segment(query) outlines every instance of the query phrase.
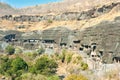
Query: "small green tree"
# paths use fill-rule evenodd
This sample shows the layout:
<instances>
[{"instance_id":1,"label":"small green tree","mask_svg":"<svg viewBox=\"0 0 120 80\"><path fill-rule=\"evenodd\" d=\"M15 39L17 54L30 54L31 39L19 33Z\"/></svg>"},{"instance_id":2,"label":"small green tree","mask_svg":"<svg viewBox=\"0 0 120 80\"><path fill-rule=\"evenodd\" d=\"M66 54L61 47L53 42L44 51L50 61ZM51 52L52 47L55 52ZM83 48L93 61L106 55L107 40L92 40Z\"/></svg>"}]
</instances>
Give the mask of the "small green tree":
<instances>
[{"instance_id":1,"label":"small green tree","mask_svg":"<svg viewBox=\"0 0 120 80\"><path fill-rule=\"evenodd\" d=\"M43 74L44 75L48 75L55 74L56 70L56 69L58 66L56 62L52 59L51 59L47 56L44 56L40 57L40 58L36 60L35 66L37 73Z\"/></svg>"},{"instance_id":2,"label":"small green tree","mask_svg":"<svg viewBox=\"0 0 120 80\"><path fill-rule=\"evenodd\" d=\"M15 49L12 45L8 45L5 50L6 50L6 52L10 55L14 54L15 50Z\"/></svg>"},{"instance_id":3,"label":"small green tree","mask_svg":"<svg viewBox=\"0 0 120 80\"><path fill-rule=\"evenodd\" d=\"M7 75L8 75L10 74L6 72L10 72L8 71L11 67L11 64L12 60L7 57L4 57L0 58L0 74Z\"/></svg>"},{"instance_id":4,"label":"small green tree","mask_svg":"<svg viewBox=\"0 0 120 80\"><path fill-rule=\"evenodd\" d=\"M17 57L12 61L10 71L11 69L12 73L11 76L13 80L19 78L22 74L23 73L28 70L28 66L26 62L21 58L19 57Z\"/></svg>"},{"instance_id":5,"label":"small green tree","mask_svg":"<svg viewBox=\"0 0 120 80\"><path fill-rule=\"evenodd\" d=\"M13 59L5 58L7 57L3 58L1 61L3 62L0 64L0 74L7 75L7 76L11 76L12 80L13 80L21 76L23 72L24 73L26 70L27 72L28 67L27 63L21 58L20 57L16 57L13 61Z\"/></svg>"},{"instance_id":6,"label":"small green tree","mask_svg":"<svg viewBox=\"0 0 120 80\"><path fill-rule=\"evenodd\" d=\"M14 71L15 72L21 70L26 70L24 71L28 70L28 66L26 62L21 58L20 57L16 57L12 62L11 64L13 72Z\"/></svg>"}]
</instances>

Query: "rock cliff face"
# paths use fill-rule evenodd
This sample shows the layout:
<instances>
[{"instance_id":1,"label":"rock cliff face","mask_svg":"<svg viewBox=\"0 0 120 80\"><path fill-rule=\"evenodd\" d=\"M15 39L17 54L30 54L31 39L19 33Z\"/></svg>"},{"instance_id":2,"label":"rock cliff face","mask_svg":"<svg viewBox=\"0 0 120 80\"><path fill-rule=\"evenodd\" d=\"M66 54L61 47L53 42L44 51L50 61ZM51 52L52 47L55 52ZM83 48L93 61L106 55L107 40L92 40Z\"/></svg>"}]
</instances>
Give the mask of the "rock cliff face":
<instances>
[{"instance_id":1,"label":"rock cliff face","mask_svg":"<svg viewBox=\"0 0 120 80\"><path fill-rule=\"evenodd\" d=\"M47 41L47 42L51 41L51 43L54 42L59 46L64 45L68 47L66 48L70 48L74 46L75 48L75 45L73 44L75 41L78 42L77 48L79 49L86 46L86 50L87 48L87 46L92 46L92 44L96 44L96 48L95 51L96 51L98 55L100 53L98 52L103 52L103 61L107 62L108 63L112 62L112 58L116 56L120 56L120 17L116 17L114 21L104 21L94 26L87 28L86 29L81 31L81 30L77 29L79 30L71 30L67 28L66 29L63 25L63 27L59 27L51 28L46 30L40 31L35 31L27 33L22 33L14 31L0 32L2 37L8 34L13 34L20 35L19 38L16 39L21 40L28 40L30 39L35 40L39 40L39 39L43 41ZM109 56L109 60L108 58ZM89 52L88 53L89 55Z\"/></svg>"},{"instance_id":2,"label":"rock cliff face","mask_svg":"<svg viewBox=\"0 0 120 80\"><path fill-rule=\"evenodd\" d=\"M26 14L50 14L48 13L53 14L59 13L72 12L79 12L88 10L94 7L98 7L109 4L110 3L115 2L113 3L118 2L120 1L120 0L60 0L60 2L51 3L42 5L38 5L30 7L20 9L21 11L21 13Z\"/></svg>"},{"instance_id":3,"label":"rock cliff face","mask_svg":"<svg viewBox=\"0 0 120 80\"><path fill-rule=\"evenodd\" d=\"M45 20L51 20L60 21L75 20L83 20L88 19L95 18L102 15L103 14L109 13L111 10L119 5L120 5L120 3L113 3L109 5L105 5L101 7L97 8L93 8L89 10L80 12L66 12L61 14L55 15L47 15L43 16L35 15L31 16L33 15L22 15L18 16L6 15L1 17L1 19L6 20L11 20L19 22L23 21L21 22L28 21L33 22L37 22Z\"/></svg>"},{"instance_id":4,"label":"rock cliff face","mask_svg":"<svg viewBox=\"0 0 120 80\"><path fill-rule=\"evenodd\" d=\"M109 62L108 59L107 60L108 56L111 60L112 59L111 57L116 56L120 56L120 21L119 23L120 19L119 21L117 17L117 20L116 20L112 22L106 21L102 22L95 26L90 28L87 28L85 31L81 32L80 33L82 41L83 44L87 44L88 45L92 43L96 43L97 44L97 48L96 51L103 51L104 53L103 59L106 59L107 61L108 62Z\"/></svg>"},{"instance_id":5,"label":"rock cliff face","mask_svg":"<svg viewBox=\"0 0 120 80\"><path fill-rule=\"evenodd\" d=\"M71 48L76 47L78 51L79 50L87 49L90 48L94 43L96 46L96 47L95 51L98 53L102 52L103 54L102 58L103 58L104 61L108 63L111 62L112 58L115 56L120 56L120 15L119 17L120 9L120 4L118 1L117 3L113 3L106 5L105 5L98 7L93 7L88 10L75 12L73 11L68 11L54 15L50 14L52 15L46 14L48 15L24 15L26 14L18 15L12 15L12 12L10 12L8 16L7 14L5 15L0 17L0 28L2 28L1 26L5 27L6 23L5 22L2 26L2 23L6 21L10 24L13 24L12 27L24 28L28 29L32 24L34 29L38 23L46 21L50 24L48 24L44 27L47 27L56 21L60 22L61 21L67 21L62 25L56 26L51 28L39 31L38 28L39 27L43 26L41 25L37 26L37 30L35 31L29 32L22 32L10 30L4 31L0 31L0 40L3 41L4 41L5 36L9 36L12 34L16 34L16 40L20 41L21 42L20 44L25 42L25 45L25 46L30 47L32 48L34 45L34 43L30 43L30 41L36 42L41 41L41 43L46 43L48 42L57 44L57 46L61 46L64 45L68 47L66 48ZM73 25L79 26L86 25L86 23L88 24L88 28L83 29L79 28L73 29L69 29L69 27L66 27L66 23L69 21L71 21L72 22L68 24L72 24L73 20L77 22ZM110 17L112 16L114 17L111 17L116 19L112 20L110 19L111 20L109 21L105 19ZM95 24L94 23L97 25L92 26L88 23L93 20L91 24ZM15 11L17 11L15 9L11 8L9 9ZM24 23L27 23L27 28L26 26ZM89 50L87 53L90 54ZM99 20L98 22L94 20ZM79 23L81 25L76 25ZM37 46L38 48L38 44L36 43ZM115 15L117 16L113 16L113 15ZM81 22L84 21L84 23ZM72 1L74 0L70 0ZM18 24L19 22L19 26ZM109 56L109 60L108 58Z\"/></svg>"}]
</instances>

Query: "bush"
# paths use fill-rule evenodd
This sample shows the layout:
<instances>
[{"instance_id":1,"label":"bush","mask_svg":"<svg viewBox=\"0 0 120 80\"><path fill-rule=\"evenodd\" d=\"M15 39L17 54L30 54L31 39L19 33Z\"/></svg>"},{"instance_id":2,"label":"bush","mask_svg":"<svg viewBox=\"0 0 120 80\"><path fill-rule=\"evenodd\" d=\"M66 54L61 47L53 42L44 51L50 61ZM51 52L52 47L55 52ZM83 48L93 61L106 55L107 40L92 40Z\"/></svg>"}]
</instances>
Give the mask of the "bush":
<instances>
[{"instance_id":1,"label":"bush","mask_svg":"<svg viewBox=\"0 0 120 80\"><path fill-rule=\"evenodd\" d=\"M72 60L73 64L79 64L82 60L82 59L81 55L77 54L75 54L72 56Z\"/></svg>"},{"instance_id":2,"label":"bush","mask_svg":"<svg viewBox=\"0 0 120 80\"><path fill-rule=\"evenodd\" d=\"M88 68L88 64L83 62L81 64L81 69L83 70L87 70Z\"/></svg>"},{"instance_id":3,"label":"bush","mask_svg":"<svg viewBox=\"0 0 120 80\"><path fill-rule=\"evenodd\" d=\"M66 54L66 60L67 64L71 62L72 58L72 56L73 54L69 52Z\"/></svg>"},{"instance_id":4,"label":"bush","mask_svg":"<svg viewBox=\"0 0 120 80\"><path fill-rule=\"evenodd\" d=\"M2 57L4 58L0 58L1 65L0 66L0 74L6 75L7 76L11 76L12 80L17 79L15 78L19 78L19 76L21 76L23 72L25 72L26 71L28 66L27 65L25 61L21 58L17 57L13 60L14 59L10 59L7 57Z\"/></svg>"},{"instance_id":5,"label":"bush","mask_svg":"<svg viewBox=\"0 0 120 80\"><path fill-rule=\"evenodd\" d=\"M10 55L14 54L15 50L15 48L13 46L9 45L8 45L5 50L6 50L6 52Z\"/></svg>"},{"instance_id":6,"label":"bush","mask_svg":"<svg viewBox=\"0 0 120 80\"><path fill-rule=\"evenodd\" d=\"M24 71L28 70L28 66L26 62L21 58L19 57L17 57L12 61L11 66L13 71L15 72L21 70L26 70Z\"/></svg>"},{"instance_id":7,"label":"bush","mask_svg":"<svg viewBox=\"0 0 120 80\"><path fill-rule=\"evenodd\" d=\"M53 21L49 19L48 22L49 23L53 23Z\"/></svg>"},{"instance_id":8,"label":"bush","mask_svg":"<svg viewBox=\"0 0 120 80\"><path fill-rule=\"evenodd\" d=\"M60 80L60 78L56 75L55 75L48 77L48 79L46 80Z\"/></svg>"},{"instance_id":9,"label":"bush","mask_svg":"<svg viewBox=\"0 0 120 80\"><path fill-rule=\"evenodd\" d=\"M48 75L55 74L56 70L56 69L58 66L56 62L52 59L51 59L47 56L41 56L40 58L36 60L35 66L37 73L43 74L44 75Z\"/></svg>"},{"instance_id":10,"label":"bush","mask_svg":"<svg viewBox=\"0 0 120 80\"><path fill-rule=\"evenodd\" d=\"M36 74L36 70L35 66L29 66L29 72L34 73L32 74Z\"/></svg>"},{"instance_id":11,"label":"bush","mask_svg":"<svg viewBox=\"0 0 120 80\"><path fill-rule=\"evenodd\" d=\"M12 60L11 60L7 57L2 57L0 60L1 64L0 62L0 73L4 75L9 75L9 73L8 74L5 72L9 72L9 69L11 68L11 64Z\"/></svg>"},{"instance_id":12,"label":"bush","mask_svg":"<svg viewBox=\"0 0 120 80\"><path fill-rule=\"evenodd\" d=\"M64 79L67 80L88 80L86 77L80 74L81 75L71 74L69 75Z\"/></svg>"},{"instance_id":13,"label":"bush","mask_svg":"<svg viewBox=\"0 0 120 80\"><path fill-rule=\"evenodd\" d=\"M22 74L20 78L20 80L47 80L47 77L43 75L39 74L35 75L37 74L28 73L24 73L26 74Z\"/></svg>"}]
</instances>

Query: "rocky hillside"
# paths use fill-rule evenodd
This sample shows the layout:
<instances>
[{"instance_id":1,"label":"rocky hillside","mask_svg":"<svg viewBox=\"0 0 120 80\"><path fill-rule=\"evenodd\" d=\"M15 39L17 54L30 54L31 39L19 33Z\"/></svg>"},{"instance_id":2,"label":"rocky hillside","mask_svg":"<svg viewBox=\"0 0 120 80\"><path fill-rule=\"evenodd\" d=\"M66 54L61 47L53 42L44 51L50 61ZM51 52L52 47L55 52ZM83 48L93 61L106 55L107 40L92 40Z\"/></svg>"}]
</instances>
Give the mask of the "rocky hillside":
<instances>
[{"instance_id":1,"label":"rocky hillside","mask_svg":"<svg viewBox=\"0 0 120 80\"><path fill-rule=\"evenodd\" d=\"M44 15L49 14L56 14L68 12L79 12L88 10L94 8L100 7L104 5L108 5L107 4L119 2L120 0L62 0L64 1L57 2L46 4L41 5L37 5L29 7L18 9L13 8L9 5L4 3L0 3L0 9L1 13L0 13L1 15L10 14L25 14L29 15L27 14L33 14L31 15L36 14L42 14L40 15L46 14Z\"/></svg>"},{"instance_id":2,"label":"rocky hillside","mask_svg":"<svg viewBox=\"0 0 120 80\"><path fill-rule=\"evenodd\" d=\"M94 0L84 0L86 1L80 0L64 0L64 1L57 3L52 3L43 5L39 5L31 7L20 9L18 9L18 14L22 14L20 15L5 15L6 14L12 14L12 13L16 14L16 10L9 6L7 7L6 11L9 9L11 12L5 12L5 13L3 17L2 15L0 18L0 30L2 30L0 34L2 34L0 36L3 37L8 34L12 34L4 31L8 30L23 31L24 31L24 34L20 33L20 37L18 38L23 39L42 39L47 41L51 40L56 42L57 45L63 44L63 43L67 45L68 49L71 45L69 44L71 43L73 39L77 39L81 42L77 48L78 49L82 47L86 48L86 46L91 46L92 42L93 43L97 45L96 51L97 53L101 52L105 53L103 55L103 60L107 62L111 62L112 58L115 56L119 56L120 50L120 24L120 4L119 0ZM19 33L20 32L16 33L12 31L14 34L19 34ZM8 5L2 3L3 6ZM4 11L0 12L3 14ZM2 9L0 10L6 10L4 9L0 8ZM44 13L44 15L41 14ZM106 58L110 57L109 58L109 59Z\"/></svg>"},{"instance_id":3,"label":"rocky hillside","mask_svg":"<svg viewBox=\"0 0 120 80\"><path fill-rule=\"evenodd\" d=\"M76 12L85 11L89 9L102 6L113 2L116 3L114 2L119 2L119 0L64 0L59 2L53 3L51 3L42 5L38 5L30 7L19 9L21 10L23 14L49 14L47 13L51 14L54 14L68 12Z\"/></svg>"},{"instance_id":4,"label":"rocky hillside","mask_svg":"<svg viewBox=\"0 0 120 80\"><path fill-rule=\"evenodd\" d=\"M115 3L110 3L99 7L95 7L87 10L85 12L85 10L77 12L66 12L53 15L54 14L39 15L41 14L35 15L27 15L23 14L19 15L5 15L0 17L0 24L1 22L0 28L3 29L21 30L28 31L38 30L42 30L54 27L61 26L67 27L71 29L84 29L88 27L90 27L94 25L96 25L103 21L110 21L115 20L113 19L120 15L120 2L113 2Z\"/></svg>"},{"instance_id":5,"label":"rocky hillside","mask_svg":"<svg viewBox=\"0 0 120 80\"><path fill-rule=\"evenodd\" d=\"M7 15L14 14L18 14L18 10L17 10L13 8L9 5L5 3L0 3L0 15Z\"/></svg>"}]
</instances>

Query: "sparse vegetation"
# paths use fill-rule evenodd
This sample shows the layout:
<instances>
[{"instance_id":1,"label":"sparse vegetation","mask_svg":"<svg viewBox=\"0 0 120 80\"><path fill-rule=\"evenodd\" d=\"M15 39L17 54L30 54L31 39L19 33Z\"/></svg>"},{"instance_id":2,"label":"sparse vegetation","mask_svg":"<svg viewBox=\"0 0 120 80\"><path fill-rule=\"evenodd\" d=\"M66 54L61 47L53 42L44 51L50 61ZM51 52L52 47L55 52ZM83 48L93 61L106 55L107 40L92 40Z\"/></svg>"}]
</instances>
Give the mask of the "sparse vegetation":
<instances>
[{"instance_id":1,"label":"sparse vegetation","mask_svg":"<svg viewBox=\"0 0 120 80\"><path fill-rule=\"evenodd\" d=\"M0 58L0 74L10 77L14 80L14 79L17 80L29 80L30 78L34 80L60 80L60 79L56 73L56 72L58 68L58 66L62 66L59 64L63 63L62 64L68 65L68 67L71 67L71 71L72 69L72 67L71 66L76 65L78 64L73 64L72 62L73 58L77 59L77 61L81 61L81 57L79 57L80 55L76 55L80 58L76 58L73 56L77 54L75 54L66 50L62 50L64 51L61 54L57 53L50 55L52 56L45 55L47 54L42 54L40 55L36 52L31 53L19 54L12 54L12 56L15 56L11 58L8 57L11 56L11 55L2 56ZM79 68L75 67L74 67L72 72L70 73L75 73L75 71ZM31 75L30 77L29 79L29 75ZM72 64L74 65L69 65L71 64ZM31 61L32 59L32 63ZM18 57L19 56L21 57ZM85 68L86 70L86 67Z\"/></svg>"},{"instance_id":2,"label":"sparse vegetation","mask_svg":"<svg viewBox=\"0 0 120 80\"><path fill-rule=\"evenodd\" d=\"M68 52L66 56L66 60L67 64L71 62L73 53L69 52Z\"/></svg>"},{"instance_id":3,"label":"sparse vegetation","mask_svg":"<svg viewBox=\"0 0 120 80\"><path fill-rule=\"evenodd\" d=\"M65 79L66 80L88 80L86 77L80 74L72 74L68 75Z\"/></svg>"},{"instance_id":4,"label":"sparse vegetation","mask_svg":"<svg viewBox=\"0 0 120 80\"><path fill-rule=\"evenodd\" d=\"M10 55L14 54L15 53L15 49L12 45L8 45L6 48L6 52Z\"/></svg>"},{"instance_id":5,"label":"sparse vegetation","mask_svg":"<svg viewBox=\"0 0 120 80\"><path fill-rule=\"evenodd\" d=\"M64 63L65 62L65 58L66 50L64 49L60 55L61 62Z\"/></svg>"},{"instance_id":6,"label":"sparse vegetation","mask_svg":"<svg viewBox=\"0 0 120 80\"><path fill-rule=\"evenodd\" d=\"M83 70L87 70L88 68L88 64L83 62L81 62L81 69Z\"/></svg>"},{"instance_id":7,"label":"sparse vegetation","mask_svg":"<svg viewBox=\"0 0 120 80\"><path fill-rule=\"evenodd\" d=\"M20 9L15 9L8 5L3 3L0 3L0 30L1 28L0 37L0 80L88 80L88 78L91 80L120 80L120 67L119 62L120 58L115 58L118 63L112 64L106 64L108 63L112 63L112 58L119 55L119 46L120 16L120 9L119 11L120 3L116 0L77 0L65 0L62 2L54 3L43 5L37 5L33 7L29 7ZM96 54L91 58L90 54L92 55L91 51L95 51ZM97 46L96 50L93 50L93 46ZM105 65L101 63L104 61ZM93 26L95 28L90 28Z\"/></svg>"},{"instance_id":8,"label":"sparse vegetation","mask_svg":"<svg viewBox=\"0 0 120 80\"><path fill-rule=\"evenodd\" d=\"M48 22L49 23L53 23L53 21L49 19Z\"/></svg>"}]
</instances>

